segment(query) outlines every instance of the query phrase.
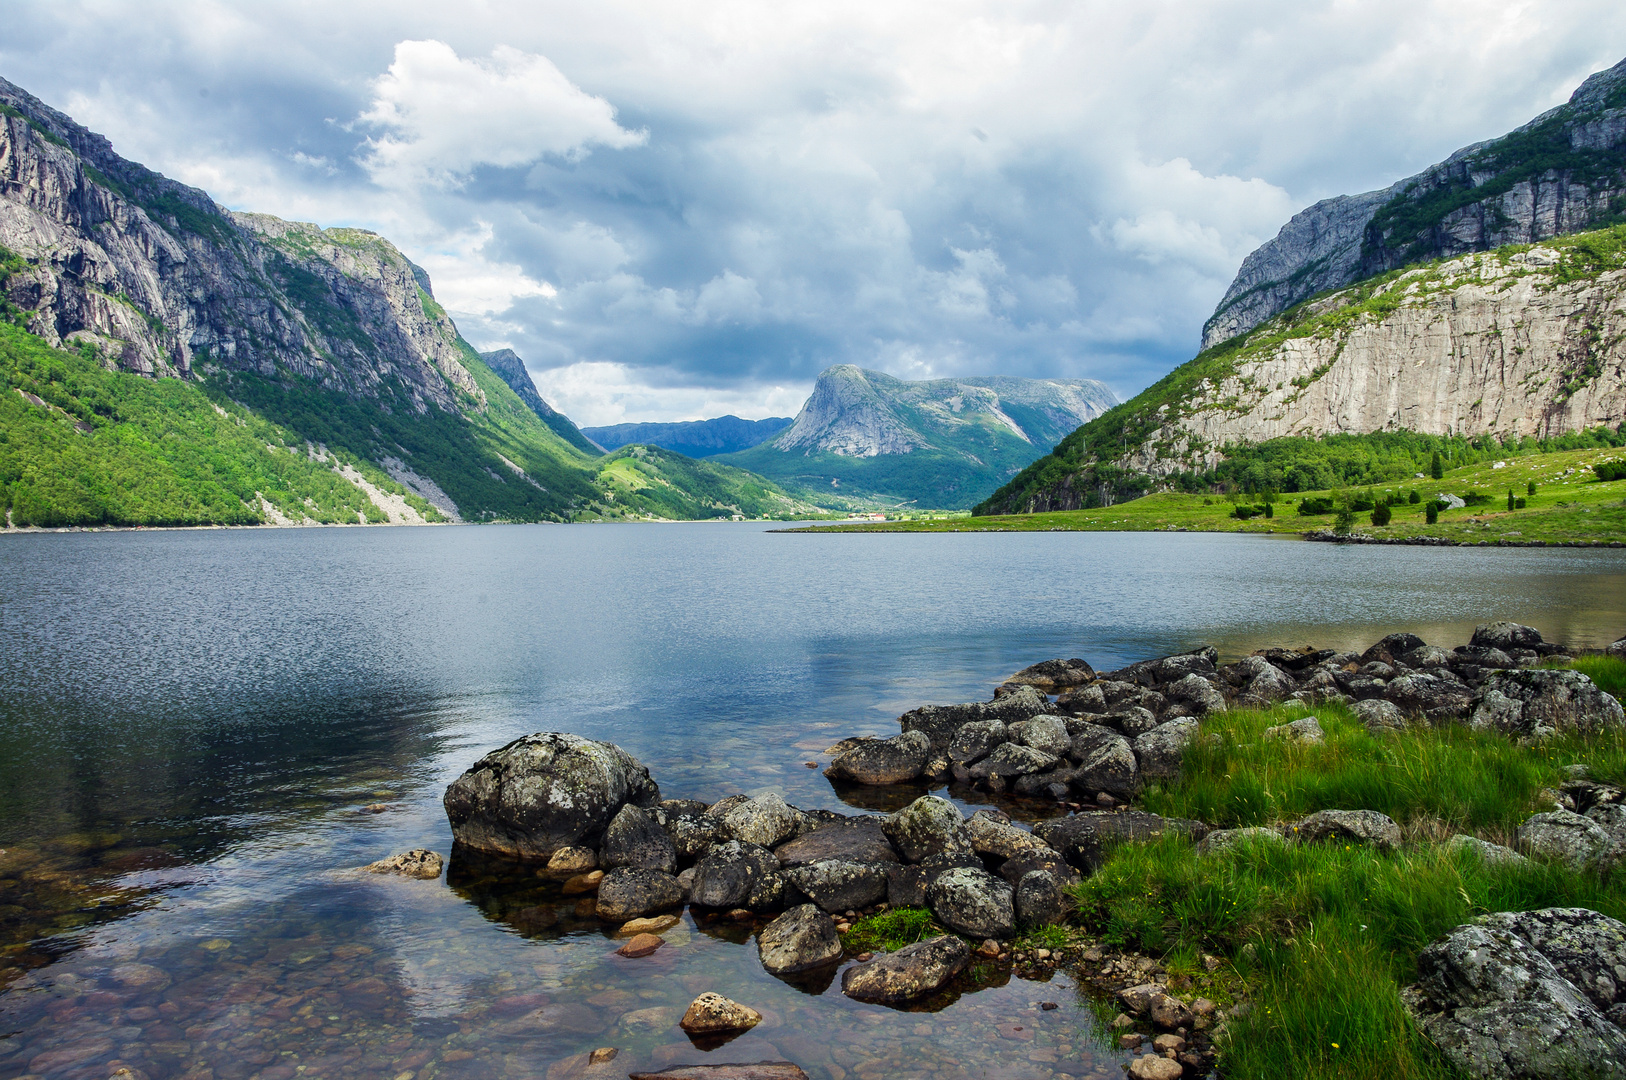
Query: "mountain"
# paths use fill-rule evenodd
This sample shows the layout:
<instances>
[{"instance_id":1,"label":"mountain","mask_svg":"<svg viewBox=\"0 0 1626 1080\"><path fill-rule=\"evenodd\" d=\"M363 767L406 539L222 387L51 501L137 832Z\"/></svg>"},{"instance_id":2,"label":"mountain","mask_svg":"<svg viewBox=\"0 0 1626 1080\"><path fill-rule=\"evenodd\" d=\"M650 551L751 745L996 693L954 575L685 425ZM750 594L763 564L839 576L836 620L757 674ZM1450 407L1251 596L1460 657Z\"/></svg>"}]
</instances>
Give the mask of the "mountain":
<instances>
[{"instance_id":1,"label":"mountain","mask_svg":"<svg viewBox=\"0 0 1626 1080\"><path fill-rule=\"evenodd\" d=\"M524 362L511 348L480 353L481 360L510 387L523 403L563 440L587 454L596 455L602 452L603 447L590 439L567 417L552 408L540 395Z\"/></svg>"},{"instance_id":2,"label":"mountain","mask_svg":"<svg viewBox=\"0 0 1626 1080\"><path fill-rule=\"evenodd\" d=\"M599 446L609 450L635 443L661 447L698 459L750 448L765 441L792 424L792 418L772 417L755 421L745 420L733 415L700 421L664 423L631 423L582 429L584 434Z\"/></svg>"},{"instance_id":3,"label":"mountain","mask_svg":"<svg viewBox=\"0 0 1626 1080\"><path fill-rule=\"evenodd\" d=\"M676 508L708 518L744 514L729 493L773 486L744 474L698 473L673 457L649 467L661 482L629 486L606 474L598 453L565 418L527 403L464 339L434 297L430 278L384 238L361 229L329 228L225 209L200 192L119 157L107 140L0 79L0 372L14 391L0 396L0 507L12 524L182 524L329 521L552 520L605 516L595 507L612 500L616 517L666 517ZM795 503L780 491L762 507Z\"/></svg>"},{"instance_id":4,"label":"mountain","mask_svg":"<svg viewBox=\"0 0 1626 1080\"><path fill-rule=\"evenodd\" d=\"M1461 149L1446 160L1385 189L1322 201L1296 214L1274 238L1249 255L1203 331L1202 347L1208 348L1256 326L1308 298L1410 264L1496 248L1511 243L1529 243L1626 220L1626 62L1589 77L1565 103L1504 136Z\"/></svg>"},{"instance_id":5,"label":"mountain","mask_svg":"<svg viewBox=\"0 0 1626 1080\"><path fill-rule=\"evenodd\" d=\"M1067 433L1111 406L1117 400L1103 384L1087 380L1042 380L1001 376L907 381L847 364L824 370L793 424L779 436L755 447L718 458L808 493L808 498L856 497L945 509L969 507L1045 451Z\"/></svg>"},{"instance_id":6,"label":"mountain","mask_svg":"<svg viewBox=\"0 0 1626 1080\"><path fill-rule=\"evenodd\" d=\"M1626 421L1626 224L1387 273L1298 306L1203 353L1127 403L1080 428L979 507L979 513L1031 512L1097 505L1209 471L1240 448L1292 437L1405 432L1476 439L1489 448L1510 440L1547 439Z\"/></svg>"}]
</instances>

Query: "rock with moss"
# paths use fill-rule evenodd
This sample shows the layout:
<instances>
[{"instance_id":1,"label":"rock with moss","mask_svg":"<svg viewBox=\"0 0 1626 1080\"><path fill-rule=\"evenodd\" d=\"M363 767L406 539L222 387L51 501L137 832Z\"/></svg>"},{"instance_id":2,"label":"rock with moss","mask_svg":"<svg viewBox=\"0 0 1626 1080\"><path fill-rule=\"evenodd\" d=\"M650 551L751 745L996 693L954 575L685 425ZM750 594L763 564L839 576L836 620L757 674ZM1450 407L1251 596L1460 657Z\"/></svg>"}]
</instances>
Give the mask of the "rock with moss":
<instances>
[{"instance_id":1,"label":"rock with moss","mask_svg":"<svg viewBox=\"0 0 1626 1080\"><path fill-rule=\"evenodd\" d=\"M605 874L599 886L596 907L598 917L607 921L620 922L649 915L681 905L683 901L683 889L674 876L654 870L623 866L611 870Z\"/></svg>"},{"instance_id":2,"label":"rock with moss","mask_svg":"<svg viewBox=\"0 0 1626 1080\"><path fill-rule=\"evenodd\" d=\"M1009 817L998 811L984 809L976 812L967 820L966 827L972 849L979 855L1008 859L1025 852L1045 849L1045 845L1030 832L1019 828L1011 823Z\"/></svg>"},{"instance_id":3,"label":"rock with moss","mask_svg":"<svg viewBox=\"0 0 1626 1080\"><path fill-rule=\"evenodd\" d=\"M923 796L885 819L882 829L906 862L917 863L930 856L946 853L968 853L973 850L970 835L961 811L952 802L937 796Z\"/></svg>"},{"instance_id":4,"label":"rock with moss","mask_svg":"<svg viewBox=\"0 0 1626 1080\"><path fill-rule=\"evenodd\" d=\"M750 798L730 808L721 816L731 838L766 848L773 848L797 835L812 824L799 811L785 803L778 794L769 793Z\"/></svg>"},{"instance_id":5,"label":"rock with moss","mask_svg":"<svg viewBox=\"0 0 1626 1080\"><path fill-rule=\"evenodd\" d=\"M947 749L947 758L953 763L968 765L984 758L998 746L1011 738L1009 730L1003 722L996 718L967 723L958 729Z\"/></svg>"},{"instance_id":6,"label":"rock with moss","mask_svg":"<svg viewBox=\"0 0 1626 1080\"><path fill-rule=\"evenodd\" d=\"M966 867L951 870L934 880L926 891L927 905L941 924L952 930L976 939L1009 938L1015 933L1014 890L1006 882L983 869Z\"/></svg>"},{"instance_id":7,"label":"rock with moss","mask_svg":"<svg viewBox=\"0 0 1626 1080\"><path fill-rule=\"evenodd\" d=\"M890 739L875 739L861 741L836 757L825 771L825 776L833 780L869 785L882 785L906 782L921 775L931 756L933 744L926 735L918 731L907 731Z\"/></svg>"},{"instance_id":8,"label":"rock with moss","mask_svg":"<svg viewBox=\"0 0 1626 1080\"><path fill-rule=\"evenodd\" d=\"M568 846L598 847L607 827L624 805L652 808L660 802L660 791L645 767L617 746L565 733L545 732L526 736L484 756L449 786L443 800L456 842L475 850L544 862L558 849Z\"/></svg>"},{"instance_id":9,"label":"rock with moss","mask_svg":"<svg viewBox=\"0 0 1626 1080\"><path fill-rule=\"evenodd\" d=\"M1394 851L1400 846L1402 835L1397 823L1386 815L1370 810L1322 810L1311 815L1284 829L1286 836L1301 842L1311 843L1327 841L1364 846L1371 846L1383 851Z\"/></svg>"},{"instance_id":10,"label":"rock with moss","mask_svg":"<svg viewBox=\"0 0 1626 1080\"><path fill-rule=\"evenodd\" d=\"M1516 829L1516 842L1519 849L1529 856L1560 863L1576 870L1594 869L1613 845L1609 833L1595 821L1564 809L1556 809L1552 811L1533 815Z\"/></svg>"},{"instance_id":11,"label":"rock with moss","mask_svg":"<svg viewBox=\"0 0 1626 1080\"><path fill-rule=\"evenodd\" d=\"M1493 672L1482 685L1482 695L1470 722L1474 728L1495 730L1518 739L1541 740L1559 734L1576 733L1591 734L1626 726L1626 713L1617 699L1598 688L1587 675L1579 671L1525 669Z\"/></svg>"},{"instance_id":12,"label":"rock with moss","mask_svg":"<svg viewBox=\"0 0 1626 1080\"><path fill-rule=\"evenodd\" d=\"M1138 810L1114 812L1088 811L1037 823L1033 833L1059 853L1072 865L1087 874L1095 872L1114 848L1123 843L1151 841L1167 834L1183 836L1195 842L1201 840L1208 830L1201 822L1187 819L1168 818Z\"/></svg>"},{"instance_id":13,"label":"rock with moss","mask_svg":"<svg viewBox=\"0 0 1626 1080\"><path fill-rule=\"evenodd\" d=\"M885 899L888 894L887 865L878 863L856 863L839 860L824 860L790 868L784 873L789 882L826 912L837 912L866 908Z\"/></svg>"},{"instance_id":14,"label":"rock with moss","mask_svg":"<svg viewBox=\"0 0 1626 1080\"><path fill-rule=\"evenodd\" d=\"M832 964L842 957L843 947L834 920L816 905L804 904L787 910L768 924L758 935L759 956L765 970L777 975L799 973Z\"/></svg>"},{"instance_id":15,"label":"rock with moss","mask_svg":"<svg viewBox=\"0 0 1626 1080\"><path fill-rule=\"evenodd\" d=\"M622 807L606 829L604 845L599 857L599 864L606 869L629 866L675 874L678 862L677 851L671 839L650 813L639 807L630 805Z\"/></svg>"},{"instance_id":16,"label":"rock with moss","mask_svg":"<svg viewBox=\"0 0 1626 1080\"><path fill-rule=\"evenodd\" d=\"M897 1006L928 997L942 989L969 964L971 957L970 947L961 939L949 934L907 946L895 952L846 969L842 977L842 990L847 996L866 1002Z\"/></svg>"}]
</instances>

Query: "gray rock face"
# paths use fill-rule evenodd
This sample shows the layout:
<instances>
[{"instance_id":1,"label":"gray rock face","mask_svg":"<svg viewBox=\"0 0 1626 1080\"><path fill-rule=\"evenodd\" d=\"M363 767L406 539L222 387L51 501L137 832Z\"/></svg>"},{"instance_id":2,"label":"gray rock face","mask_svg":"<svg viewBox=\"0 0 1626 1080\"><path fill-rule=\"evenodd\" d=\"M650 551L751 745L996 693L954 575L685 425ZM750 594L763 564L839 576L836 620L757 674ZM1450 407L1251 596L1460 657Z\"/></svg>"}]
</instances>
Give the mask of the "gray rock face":
<instances>
[{"instance_id":1,"label":"gray rock face","mask_svg":"<svg viewBox=\"0 0 1626 1080\"><path fill-rule=\"evenodd\" d=\"M1521 669L1494 672L1484 681L1482 698L1469 723L1476 728L1493 729L1517 738L1540 739L1567 732L1593 733L1626 725L1626 712L1615 698L1599 689L1586 675L1578 671Z\"/></svg>"},{"instance_id":2,"label":"gray rock face","mask_svg":"<svg viewBox=\"0 0 1626 1080\"><path fill-rule=\"evenodd\" d=\"M884 820L882 827L885 834L907 862L917 863L930 856L945 853L968 853L972 851L971 839L961 812L953 803L936 796L923 796Z\"/></svg>"},{"instance_id":3,"label":"gray rock face","mask_svg":"<svg viewBox=\"0 0 1626 1080\"><path fill-rule=\"evenodd\" d=\"M1516 842L1520 850L1530 856L1561 863L1577 870L1585 870L1596 866L1613 845L1609 833L1596 822L1586 817L1561 809L1534 815L1519 826L1516 832Z\"/></svg>"},{"instance_id":4,"label":"gray rock face","mask_svg":"<svg viewBox=\"0 0 1626 1080\"><path fill-rule=\"evenodd\" d=\"M1509 848L1488 842L1466 834L1456 834L1445 843L1447 850L1471 852L1488 865L1511 864L1520 864L1527 861L1524 856Z\"/></svg>"},{"instance_id":5,"label":"gray rock face","mask_svg":"<svg viewBox=\"0 0 1626 1080\"><path fill-rule=\"evenodd\" d=\"M1470 641L1470 647L1497 649L1504 653L1517 648L1534 648L1542 643L1542 636L1535 628L1508 621L1501 621L1477 627Z\"/></svg>"},{"instance_id":6,"label":"gray rock face","mask_svg":"<svg viewBox=\"0 0 1626 1080\"><path fill-rule=\"evenodd\" d=\"M1058 757L1016 743L1008 742L1000 745L985 758L970 767L969 772L972 777L979 779L994 777L1018 777L1046 772L1056 767L1059 762Z\"/></svg>"},{"instance_id":7,"label":"gray rock face","mask_svg":"<svg viewBox=\"0 0 1626 1080\"><path fill-rule=\"evenodd\" d=\"M675 874L678 860L677 851L670 838L650 813L636 806L628 805L621 808L607 828L599 864L606 869L627 866Z\"/></svg>"},{"instance_id":8,"label":"gray rock face","mask_svg":"<svg viewBox=\"0 0 1626 1080\"><path fill-rule=\"evenodd\" d=\"M765 970L777 975L799 973L832 964L840 959L843 949L834 920L813 904L804 904L785 911L766 926L758 935L759 956Z\"/></svg>"},{"instance_id":9,"label":"gray rock face","mask_svg":"<svg viewBox=\"0 0 1626 1080\"><path fill-rule=\"evenodd\" d=\"M908 731L888 740L866 740L853 747L833 760L824 773L828 778L869 785L881 785L905 782L921 775L931 754L932 744L927 736L918 731Z\"/></svg>"},{"instance_id":10,"label":"gray rock face","mask_svg":"<svg viewBox=\"0 0 1626 1080\"><path fill-rule=\"evenodd\" d=\"M596 910L599 918L609 921L624 921L645 916L680 905L683 901L683 889L672 875L652 870L624 866L608 871L599 887Z\"/></svg>"},{"instance_id":11,"label":"gray rock face","mask_svg":"<svg viewBox=\"0 0 1626 1080\"><path fill-rule=\"evenodd\" d=\"M799 811L787 805L779 795L770 793L752 798L731 808L721 816L731 838L766 848L773 848L798 834L803 824L803 818Z\"/></svg>"},{"instance_id":12,"label":"gray rock face","mask_svg":"<svg viewBox=\"0 0 1626 1080\"><path fill-rule=\"evenodd\" d=\"M607 826L623 806L653 807L660 802L659 790L646 769L617 746L563 733L537 733L515 741L484 756L449 786L443 801L456 841L476 850L543 862L563 846L598 846Z\"/></svg>"},{"instance_id":13,"label":"gray rock face","mask_svg":"<svg viewBox=\"0 0 1626 1080\"><path fill-rule=\"evenodd\" d=\"M1193 673L1165 686L1160 686L1159 691L1171 701L1185 703L1193 708L1195 715L1201 716L1207 713L1224 711L1226 707L1223 695L1210 681L1199 674Z\"/></svg>"},{"instance_id":14,"label":"gray rock face","mask_svg":"<svg viewBox=\"0 0 1626 1080\"><path fill-rule=\"evenodd\" d=\"M926 903L926 889L933 877L922 865L887 865L885 869L887 874L887 901L890 907L924 907Z\"/></svg>"},{"instance_id":15,"label":"gray rock face","mask_svg":"<svg viewBox=\"0 0 1626 1080\"><path fill-rule=\"evenodd\" d=\"M843 993L858 1000L880 1004L899 1005L928 996L942 989L970 963L970 947L958 937L945 935L904 947L896 952L847 969L842 978Z\"/></svg>"},{"instance_id":16,"label":"gray rock face","mask_svg":"<svg viewBox=\"0 0 1626 1080\"><path fill-rule=\"evenodd\" d=\"M1156 727L1158 723L1156 716L1148 709L1140 706L1129 706L1098 716L1099 724L1114 730L1132 740Z\"/></svg>"},{"instance_id":17,"label":"gray rock face","mask_svg":"<svg viewBox=\"0 0 1626 1080\"><path fill-rule=\"evenodd\" d=\"M1037 823L1033 833L1059 853L1072 865L1088 874L1096 870L1113 847L1123 842L1144 842L1171 832L1190 837L1194 842L1206 835L1207 829L1201 823L1184 819L1165 818L1141 811L1085 812Z\"/></svg>"},{"instance_id":18,"label":"gray rock face","mask_svg":"<svg viewBox=\"0 0 1626 1080\"><path fill-rule=\"evenodd\" d=\"M1001 813L980 809L967 820L966 827L972 849L978 854L1008 859L1029 851L1043 850L1045 846L1032 833L1016 827Z\"/></svg>"},{"instance_id":19,"label":"gray rock face","mask_svg":"<svg viewBox=\"0 0 1626 1080\"><path fill-rule=\"evenodd\" d=\"M1185 748L1198 733L1198 723L1189 719L1179 719L1162 724L1134 740L1133 747L1142 780L1155 779L1173 779L1178 777Z\"/></svg>"},{"instance_id":20,"label":"gray rock face","mask_svg":"<svg viewBox=\"0 0 1626 1080\"><path fill-rule=\"evenodd\" d=\"M1325 734L1317 717L1309 716L1289 723L1266 728L1262 735L1268 739L1275 739L1307 745L1319 745L1325 743Z\"/></svg>"},{"instance_id":21,"label":"gray rock face","mask_svg":"<svg viewBox=\"0 0 1626 1080\"><path fill-rule=\"evenodd\" d=\"M746 907L756 910L776 905L782 895L783 879L777 859L768 850L736 840L715 846L696 863L690 899L692 903L707 907L730 908Z\"/></svg>"},{"instance_id":22,"label":"gray rock face","mask_svg":"<svg viewBox=\"0 0 1626 1080\"><path fill-rule=\"evenodd\" d=\"M831 859L857 863L897 863L898 857L884 833L879 818L862 818L820 826L776 848L774 853L785 868Z\"/></svg>"},{"instance_id":23,"label":"gray rock face","mask_svg":"<svg viewBox=\"0 0 1626 1080\"><path fill-rule=\"evenodd\" d=\"M1551 908L1534 911L1493 913L1474 920L1490 929L1508 931L1529 943L1553 964L1557 971L1603 1013L1626 1000L1626 924L1585 908Z\"/></svg>"},{"instance_id":24,"label":"gray rock face","mask_svg":"<svg viewBox=\"0 0 1626 1080\"><path fill-rule=\"evenodd\" d=\"M1013 891L1017 925L1029 927L1057 924L1065 921L1077 908L1077 902L1063 890L1062 883L1048 871L1036 869L1024 874Z\"/></svg>"},{"instance_id":25,"label":"gray rock face","mask_svg":"<svg viewBox=\"0 0 1626 1080\"><path fill-rule=\"evenodd\" d=\"M1416 673L1396 678L1385 687L1382 696L1394 704L1404 715L1422 717L1434 722L1456 719L1466 714L1475 697L1472 690L1447 672L1434 673Z\"/></svg>"},{"instance_id":26,"label":"gray rock face","mask_svg":"<svg viewBox=\"0 0 1626 1080\"><path fill-rule=\"evenodd\" d=\"M1264 844L1282 846L1286 842L1280 832L1274 829L1263 827L1248 827L1235 829L1215 830L1208 832L1197 845L1198 853L1204 855L1214 854L1240 847L1256 844Z\"/></svg>"},{"instance_id":27,"label":"gray rock face","mask_svg":"<svg viewBox=\"0 0 1626 1080\"><path fill-rule=\"evenodd\" d=\"M1404 717L1397 706L1391 702L1380 699L1369 699L1352 703L1350 708L1367 729L1374 734L1384 732L1395 732L1403 730L1405 725Z\"/></svg>"},{"instance_id":28,"label":"gray rock face","mask_svg":"<svg viewBox=\"0 0 1626 1080\"><path fill-rule=\"evenodd\" d=\"M1061 757L1067 754L1073 744L1064 720L1056 716L1039 716L1008 728L1014 740L1053 757Z\"/></svg>"},{"instance_id":29,"label":"gray rock face","mask_svg":"<svg viewBox=\"0 0 1626 1080\"><path fill-rule=\"evenodd\" d=\"M824 911L835 912L865 908L887 898L889 881L886 864L878 863L854 863L836 860L826 860L791 868L784 873L787 879Z\"/></svg>"},{"instance_id":30,"label":"gray rock face","mask_svg":"<svg viewBox=\"0 0 1626 1080\"><path fill-rule=\"evenodd\" d=\"M1061 659L1045 661L1029 666L1011 677L1007 682L1034 686L1047 693L1056 693L1062 690L1080 686L1093 681L1097 677L1094 670L1085 660L1074 658L1065 660Z\"/></svg>"},{"instance_id":31,"label":"gray rock face","mask_svg":"<svg viewBox=\"0 0 1626 1080\"><path fill-rule=\"evenodd\" d=\"M686 813L666 816L663 828L681 859L696 858L714 845L728 839L727 830L721 818L707 814Z\"/></svg>"},{"instance_id":32,"label":"gray rock face","mask_svg":"<svg viewBox=\"0 0 1626 1080\"><path fill-rule=\"evenodd\" d=\"M934 751L946 752L957 733L965 724L993 719L1007 725L1056 711L1045 695L1031 686L1024 686L991 702L936 706L924 706L906 713L898 719L904 732L919 732L927 736Z\"/></svg>"},{"instance_id":33,"label":"gray rock face","mask_svg":"<svg viewBox=\"0 0 1626 1080\"><path fill-rule=\"evenodd\" d=\"M1402 837L1399 827L1392 819L1376 811L1364 810L1324 810L1310 815L1288 829L1288 835L1302 842L1334 841L1373 846L1386 851L1392 851L1399 847Z\"/></svg>"},{"instance_id":34,"label":"gray rock face","mask_svg":"<svg viewBox=\"0 0 1626 1080\"><path fill-rule=\"evenodd\" d=\"M1072 752L1079 765L1071 783L1078 790L1093 795L1105 793L1119 800L1128 800L1138 788L1140 775L1139 761L1129 740L1107 728L1095 727L1093 731L1079 734L1074 740Z\"/></svg>"},{"instance_id":35,"label":"gray rock face","mask_svg":"<svg viewBox=\"0 0 1626 1080\"><path fill-rule=\"evenodd\" d=\"M1014 888L1024 876L1036 870L1044 870L1063 887L1069 887L1083 880L1082 874L1065 860L1059 852L1049 848L1041 848L1012 857L999 867L999 876Z\"/></svg>"},{"instance_id":36,"label":"gray rock face","mask_svg":"<svg viewBox=\"0 0 1626 1080\"><path fill-rule=\"evenodd\" d=\"M1565 1078L1618 1076L1626 1071L1626 1033L1605 1019L1594 1005L1531 942L1503 927L1466 923L1425 949L1419 959L1419 981L1402 993L1404 1002L1422 1029L1453 1063L1470 1075L1495 1080L1561 1080Z\"/></svg>"},{"instance_id":37,"label":"gray rock face","mask_svg":"<svg viewBox=\"0 0 1626 1080\"><path fill-rule=\"evenodd\" d=\"M951 762L969 764L980 760L1010 738L1006 725L998 719L990 719L966 724L958 729L948 747L947 754Z\"/></svg>"},{"instance_id":38,"label":"gray rock face","mask_svg":"<svg viewBox=\"0 0 1626 1080\"><path fill-rule=\"evenodd\" d=\"M940 876L927 887L927 904L939 922L953 931L975 938L1010 938L1015 932L1014 891L1005 881L979 868L958 868Z\"/></svg>"}]
</instances>

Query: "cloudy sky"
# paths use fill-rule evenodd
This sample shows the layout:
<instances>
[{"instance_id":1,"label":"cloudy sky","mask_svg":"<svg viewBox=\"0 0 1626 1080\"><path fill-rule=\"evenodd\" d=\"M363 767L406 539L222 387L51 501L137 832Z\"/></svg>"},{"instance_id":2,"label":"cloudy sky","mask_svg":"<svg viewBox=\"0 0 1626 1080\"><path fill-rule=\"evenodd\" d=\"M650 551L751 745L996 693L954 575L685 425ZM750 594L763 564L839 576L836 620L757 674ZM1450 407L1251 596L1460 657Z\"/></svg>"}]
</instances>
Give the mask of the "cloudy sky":
<instances>
[{"instance_id":1,"label":"cloudy sky","mask_svg":"<svg viewBox=\"0 0 1626 1080\"><path fill-rule=\"evenodd\" d=\"M1201 325L1247 253L1308 202L1382 186L1563 101L1584 76L1626 57L1626 6L1615 0L1338 0L1094 2L819 0L809 3L662 0L391 2L264 0L7 0L0 73L112 139L119 152L209 192L226 206L382 232L431 272L438 296L481 349L510 345L526 359L545 395L580 423L794 414L821 368L846 361L912 378L968 373L1099 378L1126 397L1193 354Z\"/></svg>"}]
</instances>

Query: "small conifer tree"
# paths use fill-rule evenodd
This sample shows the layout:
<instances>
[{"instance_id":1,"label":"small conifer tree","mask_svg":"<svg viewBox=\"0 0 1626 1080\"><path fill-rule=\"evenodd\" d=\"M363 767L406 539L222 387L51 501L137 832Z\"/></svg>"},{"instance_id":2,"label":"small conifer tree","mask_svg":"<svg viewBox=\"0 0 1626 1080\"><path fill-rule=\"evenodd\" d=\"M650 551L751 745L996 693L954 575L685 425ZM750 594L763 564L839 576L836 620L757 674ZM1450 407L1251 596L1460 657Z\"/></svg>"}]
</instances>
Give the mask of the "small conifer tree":
<instances>
[{"instance_id":1,"label":"small conifer tree","mask_svg":"<svg viewBox=\"0 0 1626 1080\"><path fill-rule=\"evenodd\" d=\"M1432 478L1437 480L1443 478L1443 461L1438 451L1434 451L1432 458L1430 472Z\"/></svg>"}]
</instances>

